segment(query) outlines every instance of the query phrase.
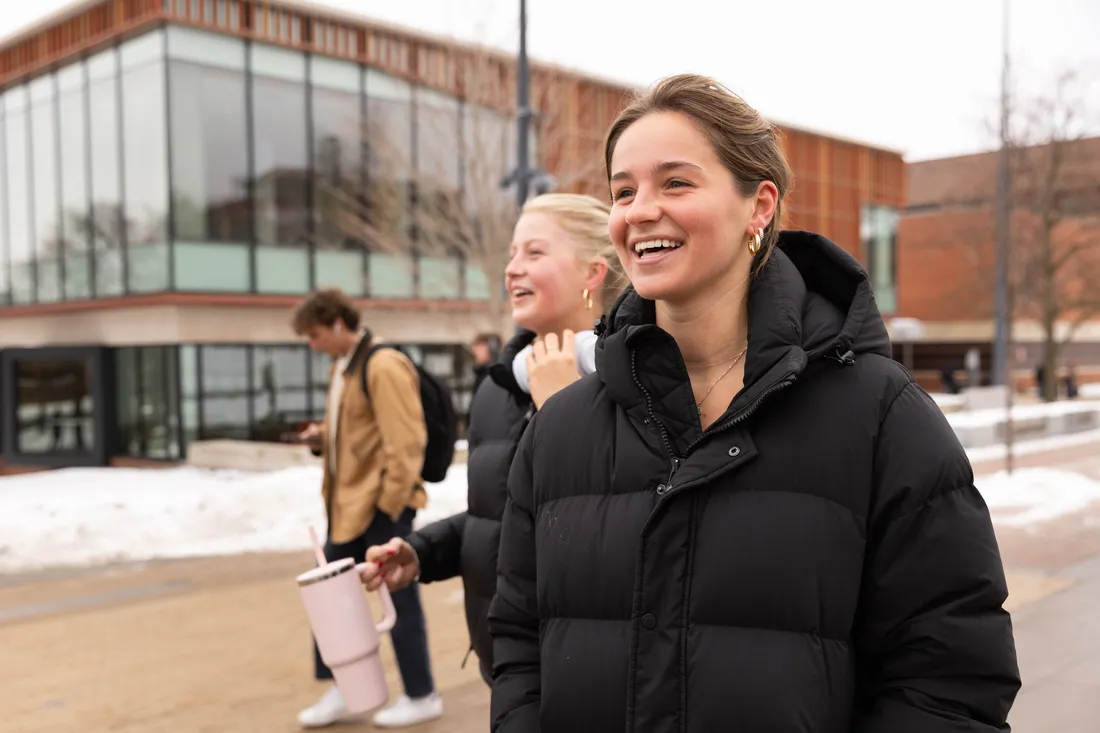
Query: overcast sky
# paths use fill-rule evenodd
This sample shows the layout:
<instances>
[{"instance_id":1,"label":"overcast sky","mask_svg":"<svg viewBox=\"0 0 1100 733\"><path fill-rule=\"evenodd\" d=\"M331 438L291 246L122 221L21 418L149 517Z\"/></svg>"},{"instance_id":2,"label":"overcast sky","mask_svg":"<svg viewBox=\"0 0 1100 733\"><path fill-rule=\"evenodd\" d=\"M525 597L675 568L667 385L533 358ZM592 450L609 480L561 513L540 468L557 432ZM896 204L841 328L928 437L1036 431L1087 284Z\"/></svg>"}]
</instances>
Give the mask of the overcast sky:
<instances>
[{"instance_id":1,"label":"overcast sky","mask_svg":"<svg viewBox=\"0 0 1100 733\"><path fill-rule=\"evenodd\" d=\"M924 0L915 3L884 0L785 0L774 2L735 0L528 0L528 43L531 56L642 87L665 75L686 71L710 74L731 87L773 120L894 148L917 160L989 149L1000 84L1003 0ZM1088 0L1011 0L1011 50L1019 84L1034 91L1047 87L1060 69L1077 68L1095 83L1094 121L1100 122L1100 1ZM312 0L317 3L426 31L515 50L518 43L518 0ZM39 0L24 5L6 1L0 13L0 38L69 3L63 0Z\"/></svg>"}]
</instances>

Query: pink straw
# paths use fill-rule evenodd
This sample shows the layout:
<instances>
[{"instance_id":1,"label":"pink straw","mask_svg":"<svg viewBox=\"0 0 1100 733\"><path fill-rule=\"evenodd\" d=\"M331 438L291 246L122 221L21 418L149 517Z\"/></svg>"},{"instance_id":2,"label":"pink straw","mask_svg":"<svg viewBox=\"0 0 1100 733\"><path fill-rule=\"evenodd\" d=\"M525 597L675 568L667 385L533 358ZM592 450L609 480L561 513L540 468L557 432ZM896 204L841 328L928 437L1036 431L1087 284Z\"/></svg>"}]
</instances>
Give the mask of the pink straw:
<instances>
[{"instance_id":1,"label":"pink straw","mask_svg":"<svg viewBox=\"0 0 1100 733\"><path fill-rule=\"evenodd\" d=\"M324 551L317 534L313 526L309 525L309 532L317 561L318 567L327 564L327 560L325 556Z\"/></svg>"}]
</instances>

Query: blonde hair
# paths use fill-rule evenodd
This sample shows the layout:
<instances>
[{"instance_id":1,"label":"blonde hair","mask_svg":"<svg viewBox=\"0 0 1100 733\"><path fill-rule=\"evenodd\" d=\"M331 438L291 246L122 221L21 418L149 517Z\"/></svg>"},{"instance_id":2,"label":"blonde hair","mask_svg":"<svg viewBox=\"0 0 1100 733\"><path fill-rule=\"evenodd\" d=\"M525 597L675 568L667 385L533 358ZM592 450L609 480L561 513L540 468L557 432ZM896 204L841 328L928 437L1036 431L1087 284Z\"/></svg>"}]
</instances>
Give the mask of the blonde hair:
<instances>
[{"instance_id":1,"label":"blonde hair","mask_svg":"<svg viewBox=\"0 0 1100 733\"><path fill-rule=\"evenodd\" d=\"M709 140L718 157L733 176L743 197L753 195L762 181L771 181L778 189L778 199L773 217L764 231L760 250L754 260L753 271L757 272L768 259L776 244L782 223L782 204L793 183L793 175L781 147L779 130L739 96L709 77L693 74L679 74L662 79L649 92L640 94L619 115L609 128L605 142L605 162L609 185L611 172L611 159L619 138L630 125L651 113L664 112L678 112L691 118Z\"/></svg>"},{"instance_id":2,"label":"blonde hair","mask_svg":"<svg viewBox=\"0 0 1100 733\"><path fill-rule=\"evenodd\" d=\"M603 260L607 265L607 271L599 294L601 310L606 313L626 284L626 277L608 233L608 222L610 215L610 205L589 195L561 193L546 193L530 199L523 206L522 213L541 213L551 215L570 237L576 248L578 261L585 262Z\"/></svg>"}]
</instances>

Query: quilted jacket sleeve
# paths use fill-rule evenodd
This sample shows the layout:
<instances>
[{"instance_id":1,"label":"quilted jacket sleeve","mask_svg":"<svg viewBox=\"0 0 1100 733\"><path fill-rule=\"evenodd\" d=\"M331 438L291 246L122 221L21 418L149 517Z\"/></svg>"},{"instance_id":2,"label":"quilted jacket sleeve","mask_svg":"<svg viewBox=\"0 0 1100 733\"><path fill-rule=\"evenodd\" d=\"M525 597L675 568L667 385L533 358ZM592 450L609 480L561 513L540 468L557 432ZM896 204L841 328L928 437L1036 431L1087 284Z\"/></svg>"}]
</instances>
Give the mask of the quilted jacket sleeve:
<instances>
[{"instance_id":1,"label":"quilted jacket sleeve","mask_svg":"<svg viewBox=\"0 0 1100 733\"><path fill-rule=\"evenodd\" d=\"M461 549L467 514L463 512L432 523L409 535L407 540L417 553L420 566L420 582L428 583L449 579L461 575Z\"/></svg>"},{"instance_id":2,"label":"quilted jacket sleeve","mask_svg":"<svg viewBox=\"0 0 1100 733\"><path fill-rule=\"evenodd\" d=\"M857 716L853 730L862 733L990 733L1009 730L1006 719L1020 684L1010 616L1002 607L1007 597L1006 581L988 507L975 487L970 464L950 425L930 397L912 382L900 391L889 407L880 425L875 462L876 497L869 521L868 546L856 639L859 677Z\"/></svg>"},{"instance_id":3,"label":"quilted jacket sleeve","mask_svg":"<svg viewBox=\"0 0 1100 733\"><path fill-rule=\"evenodd\" d=\"M534 421L521 440L509 474L509 490L502 523L497 576L497 591L489 610L490 631L494 639L494 680L491 703L491 730L495 733L538 733L541 729L539 715L541 692L539 636L539 616L536 585L536 555L533 512L532 448L535 425Z\"/></svg>"}]
</instances>

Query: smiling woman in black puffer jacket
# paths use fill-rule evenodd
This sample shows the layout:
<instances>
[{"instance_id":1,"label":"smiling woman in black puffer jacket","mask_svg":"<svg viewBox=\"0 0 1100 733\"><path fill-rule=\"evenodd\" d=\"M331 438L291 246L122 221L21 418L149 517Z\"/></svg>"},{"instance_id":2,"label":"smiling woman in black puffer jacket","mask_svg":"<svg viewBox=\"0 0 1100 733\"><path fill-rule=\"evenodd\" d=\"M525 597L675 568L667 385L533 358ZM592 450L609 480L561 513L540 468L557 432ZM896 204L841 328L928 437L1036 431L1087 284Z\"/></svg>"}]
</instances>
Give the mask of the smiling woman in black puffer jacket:
<instances>
[{"instance_id":1,"label":"smiling woman in black puffer jacket","mask_svg":"<svg viewBox=\"0 0 1100 733\"><path fill-rule=\"evenodd\" d=\"M492 643L487 624L488 606L495 592L500 523L507 495L507 476L514 452L534 408L563 386L594 370L595 335L592 326L621 289L621 272L607 233L608 206L593 197L567 194L548 194L529 200L515 228L510 258L505 274L515 322L521 327L479 388L470 409L467 470L468 510L420 529L406 538L367 549L366 560L379 564L363 573L368 588L376 588L384 576L390 589L402 588L418 576L421 583L463 577L466 615L472 650L477 653L486 683L492 678ZM573 360L557 380L541 379L533 391L527 373L532 354L541 353L543 340L552 346L559 343L559 333L576 346Z\"/></svg>"},{"instance_id":2,"label":"smiling woman in black puffer jacket","mask_svg":"<svg viewBox=\"0 0 1100 733\"><path fill-rule=\"evenodd\" d=\"M672 77L625 111L609 132L606 155L612 199L611 238L634 286L616 303L596 344L597 373L555 394L532 419L514 459L502 529L497 594L490 609L495 665L491 728L499 733L969 733L1007 731L1006 716L1020 684L997 542L965 453L938 408L895 361L864 269L839 247L815 233L778 231L779 209L791 179L773 128L745 103L706 77Z\"/></svg>"}]
</instances>

